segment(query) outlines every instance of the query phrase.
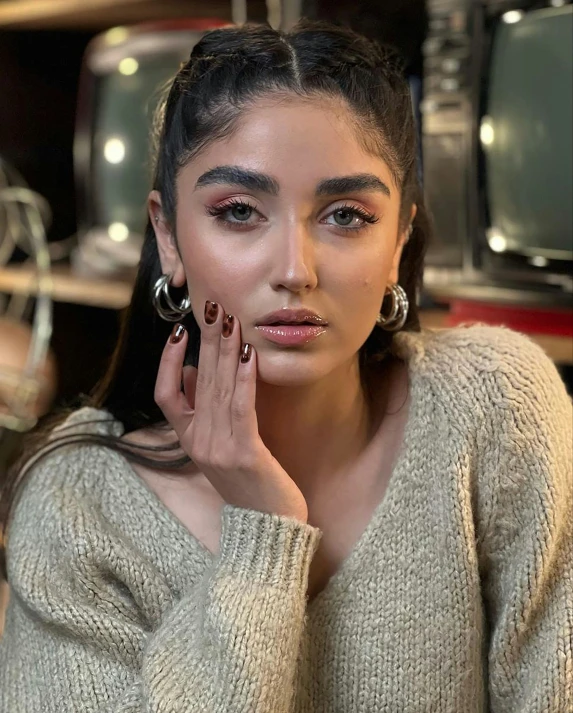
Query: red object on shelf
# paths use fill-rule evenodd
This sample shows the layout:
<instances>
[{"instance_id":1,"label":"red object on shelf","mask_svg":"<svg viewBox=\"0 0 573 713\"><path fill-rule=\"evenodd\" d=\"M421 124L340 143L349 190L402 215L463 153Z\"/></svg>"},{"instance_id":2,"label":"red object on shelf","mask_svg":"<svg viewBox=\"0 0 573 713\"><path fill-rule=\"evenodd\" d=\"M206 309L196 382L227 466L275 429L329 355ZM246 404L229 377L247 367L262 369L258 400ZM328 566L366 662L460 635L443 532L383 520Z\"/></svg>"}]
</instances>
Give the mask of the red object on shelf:
<instances>
[{"instance_id":1,"label":"red object on shelf","mask_svg":"<svg viewBox=\"0 0 573 713\"><path fill-rule=\"evenodd\" d=\"M524 333L556 335L560 336L573 337L573 310L554 310L516 307L503 305L465 300L451 300L447 322L448 326L457 326L462 323L473 322L481 322L493 325L501 325Z\"/></svg>"}]
</instances>

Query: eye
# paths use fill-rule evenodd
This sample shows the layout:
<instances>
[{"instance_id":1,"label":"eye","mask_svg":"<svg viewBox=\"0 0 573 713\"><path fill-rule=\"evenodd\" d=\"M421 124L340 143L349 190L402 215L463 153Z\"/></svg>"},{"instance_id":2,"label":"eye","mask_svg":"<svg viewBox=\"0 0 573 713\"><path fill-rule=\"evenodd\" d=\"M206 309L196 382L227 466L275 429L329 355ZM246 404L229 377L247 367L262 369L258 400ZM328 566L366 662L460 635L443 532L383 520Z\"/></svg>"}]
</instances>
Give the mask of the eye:
<instances>
[{"instance_id":1,"label":"eye","mask_svg":"<svg viewBox=\"0 0 573 713\"><path fill-rule=\"evenodd\" d=\"M256 208L249 203L243 200L230 200L223 204L216 206L207 206L207 213L216 218L219 222L229 226L246 225L251 225L248 221L254 211L256 213Z\"/></svg>"},{"instance_id":2,"label":"eye","mask_svg":"<svg viewBox=\"0 0 573 713\"><path fill-rule=\"evenodd\" d=\"M360 230L368 224L374 224L380 221L378 217L356 206L349 205L340 206L327 217L335 217L335 223L326 223L329 225L333 225L338 228L345 230L356 231ZM358 218L358 224L356 222Z\"/></svg>"}]
</instances>

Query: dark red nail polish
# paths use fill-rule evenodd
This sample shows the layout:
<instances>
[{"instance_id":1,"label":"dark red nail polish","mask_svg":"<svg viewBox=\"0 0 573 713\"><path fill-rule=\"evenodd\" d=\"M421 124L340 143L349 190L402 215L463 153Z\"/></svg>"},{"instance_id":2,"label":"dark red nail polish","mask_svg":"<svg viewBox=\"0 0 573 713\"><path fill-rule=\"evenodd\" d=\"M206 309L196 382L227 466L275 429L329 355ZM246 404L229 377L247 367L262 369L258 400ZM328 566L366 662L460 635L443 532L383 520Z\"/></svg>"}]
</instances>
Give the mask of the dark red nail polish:
<instances>
[{"instance_id":1,"label":"dark red nail polish","mask_svg":"<svg viewBox=\"0 0 573 713\"><path fill-rule=\"evenodd\" d=\"M222 335L224 339L230 337L233 331L234 325L235 320L233 315L226 315L223 321L222 328Z\"/></svg>"},{"instance_id":2,"label":"dark red nail polish","mask_svg":"<svg viewBox=\"0 0 573 713\"><path fill-rule=\"evenodd\" d=\"M206 324L211 325L216 321L218 314L218 305L216 302L206 301L205 306L205 320Z\"/></svg>"},{"instance_id":3,"label":"dark red nail polish","mask_svg":"<svg viewBox=\"0 0 573 713\"><path fill-rule=\"evenodd\" d=\"M181 324L179 324L174 326L171 334L170 341L172 344L176 344L181 341L185 333L185 327Z\"/></svg>"},{"instance_id":4,"label":"dark red nail polish","mask_svg":"<svg viewBox=\"0 0 573 713\"><path fill-rule=\"evenodd\" d=\"M241 356L240 359L241 363L247 363L250 359L252 355L252 347L249 343L245 343L242 348Z\"/></svg>"}]
</instances>

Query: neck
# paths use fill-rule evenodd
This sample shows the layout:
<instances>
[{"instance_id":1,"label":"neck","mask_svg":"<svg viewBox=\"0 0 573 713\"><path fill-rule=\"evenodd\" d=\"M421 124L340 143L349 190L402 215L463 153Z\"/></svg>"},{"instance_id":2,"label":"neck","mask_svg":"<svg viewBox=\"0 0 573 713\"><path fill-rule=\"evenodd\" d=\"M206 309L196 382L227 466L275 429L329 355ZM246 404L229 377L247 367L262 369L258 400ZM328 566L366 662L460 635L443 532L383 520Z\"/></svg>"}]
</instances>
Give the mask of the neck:
<instances>
[{"instance_id":1,"label":"neck","mask_svg":"<svg viewBox=\"0 0 573 713\"><path fill-rule=\"evenodd\" d=\"M386 387L379 384L389 381L378 374L378 383L371 396L370 389L366 391L361 381L358 361L354 361L310 386L292 387L276 386L261 382L257 384L256 409L260 435L266 446L298 486L305 497L311 498L315 493L344 473L366 448L380 424L380 412L386 400Z\"/></svg>"}]
</instances>

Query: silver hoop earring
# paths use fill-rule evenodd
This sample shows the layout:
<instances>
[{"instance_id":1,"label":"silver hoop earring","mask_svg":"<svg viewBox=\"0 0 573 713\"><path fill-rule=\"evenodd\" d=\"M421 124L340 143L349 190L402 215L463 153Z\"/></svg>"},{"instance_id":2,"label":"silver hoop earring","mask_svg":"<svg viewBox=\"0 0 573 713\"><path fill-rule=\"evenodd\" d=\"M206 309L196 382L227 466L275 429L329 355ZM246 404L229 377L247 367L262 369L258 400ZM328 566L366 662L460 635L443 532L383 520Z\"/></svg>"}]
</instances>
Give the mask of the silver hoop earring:
<instances>
[{"instance_id":1,"label":"silver hoop earring","mask_svg":"<svg viewBox=\"0 0 573 713\"><path fill-rule=\"evenodd\" d=\"M192 312L189 294L184 298L179 305L175 304L169 293L169 286L171 275L162 275L156 282L153 289L153 303L156 310L160 317L167 321L174 322L178 321L183 317ZM162 296L167 306L166 308L162 303Z\"/></svg>"},{"instance_id":2,"label":"silver hoop earring","mask_svg":"<svg viewBox=\"0 0 573 713\"><path fill-rule=\"evenodd\" d=\"M392 298L392 306L389 315L379 314L376 320L378 326L385 330L395 332L402 328L406 322L409 306L409 302L406 293L402 287L396 283L390 287L389 291L386 291L386 295L390 294Z\"/></svg>"}]
</instances>

